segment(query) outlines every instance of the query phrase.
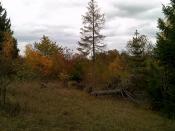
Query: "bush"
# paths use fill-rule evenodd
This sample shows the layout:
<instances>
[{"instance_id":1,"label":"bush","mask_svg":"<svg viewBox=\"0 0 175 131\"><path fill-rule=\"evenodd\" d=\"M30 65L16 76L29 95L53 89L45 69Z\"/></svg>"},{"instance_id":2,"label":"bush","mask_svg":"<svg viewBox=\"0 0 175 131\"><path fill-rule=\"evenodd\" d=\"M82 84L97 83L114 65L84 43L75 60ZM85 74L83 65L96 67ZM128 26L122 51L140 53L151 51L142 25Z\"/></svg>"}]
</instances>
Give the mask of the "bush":
<instances>
[{"instance_id":1,"label":"bush","mask_svg":"<svg viewBox=\"0 0 175 131\"><path fill-rule=\"evenodd\" d=\"M173 100L173 97L171 97L175 92L175 90L173 94L173 92L174 91L167 92L168 88L173 89L167 82L169 80L167 74L172 74L170 73L165 72L165 70L156 63L154 62L153 62L149 64L148 83L147 91L149 95L151 104L151 108L154 110L157 110L162 112L168 116L168 117L175 118L175 100Z\"/></svg>"},{"instance_id":2,"label":"bush","mask_svg":"<svg viewBox=\"0 0 175 131\"><path fill-rule=\"evenodd\" d=\"M152 108L151 106L152 109L160 110L161 106L162 108L163 102L162 104L163 97L161 89L161 75L162 77L161 69L155 62L151 61L149 64L148 69L148 75L147 77L148 81L148 85L147 89L146 89L150 97L151 104Z\"/></svg>"},{"instance_id":3,"label":"bush","mask_svg":"<svg viewBox=\"0 0 175 131\"><path fill-rule=\"evenodd\" d=\"M78 82L81 82L83 79L84 73L83 69L83 65L80 63L76 63L74 66L74 67L70 75L71 76L70 79L71 80Z\"/></svg>"},{"instance_id":4,"label":"bush","mask_svg":"<svg viewBox=\"0 0 175 131\"><path fill-rule=\"evenodd\" d=\"M70 72L70 80L75 81L79 83L85 80L85 75L88 74L89 68L89 64L87 59L85 58L81 58L83 57L79 56L75 58L71 61L73 61L72 68Z\"/></svg>"}]
</instances>

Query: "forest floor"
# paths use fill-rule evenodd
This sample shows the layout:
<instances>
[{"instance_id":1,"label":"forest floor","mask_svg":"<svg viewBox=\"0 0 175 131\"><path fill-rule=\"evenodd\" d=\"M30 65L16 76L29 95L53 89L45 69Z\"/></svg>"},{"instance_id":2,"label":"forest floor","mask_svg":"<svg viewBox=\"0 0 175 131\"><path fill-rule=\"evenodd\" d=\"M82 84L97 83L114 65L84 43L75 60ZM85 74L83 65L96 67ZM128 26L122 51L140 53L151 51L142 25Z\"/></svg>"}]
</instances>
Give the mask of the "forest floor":
<instances>
[{"instance_id":1,"label":"forest floor","mask_svg":"<svg viewBox=\"0 0 175 131\"><path fill-rule=\"evenodd\" d=\"M48 84L48 88L41 89L39 84L36 82L15 83L8 88L8 94L9 98L13 103L18 102L20 104L21 110L19 114L15 116L8 115L1 111L0 116L0 131L175 131L175 121L173 121L161 116L157 113L145 109L127 101L118 98L110 97L95 97L91 96L84 92L76 89L62 88L55 82Z\"/></svg>"}]
</instances>

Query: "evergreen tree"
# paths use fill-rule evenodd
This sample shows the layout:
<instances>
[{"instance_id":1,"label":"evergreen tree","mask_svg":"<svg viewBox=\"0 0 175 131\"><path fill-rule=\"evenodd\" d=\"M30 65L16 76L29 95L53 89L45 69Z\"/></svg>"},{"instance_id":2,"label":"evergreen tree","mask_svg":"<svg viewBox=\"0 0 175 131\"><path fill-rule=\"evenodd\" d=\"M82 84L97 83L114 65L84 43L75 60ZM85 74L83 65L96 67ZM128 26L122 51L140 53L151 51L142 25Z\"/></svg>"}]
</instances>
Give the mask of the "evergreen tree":
<instances>
[{"instance_id":1,"label":"evergreen tree","mask_svg":"<svg viewBox=\"0 0 175 131\"><path fill-rule=\"evenodd\" d=\"M148 40L147 40L146 36L142 35L139 35L138 31L136 29L135 36L134 38L133 36L133 40L130 40L127 45L128 51L130 56L129 61L130 59L131 74L132 74L131 78L132 86L133 84L132 89L133 90L142 90L144 89L146 85L145 72L145 66L146 68L145 62L146 56L145 58L146 54L146 48L148 44Z\"/></svg>"},{"instance_id":2,"label":"evergreen tree","mask_svg":"<svg viewBox=\"0 0 175 131\"><path fill-rule=\"evenodd\" d=\"M2 50L4 49L2 49L4 45L2 44L6 44L6 37L7 33L9 37L10 36L13 40L13 45L12 45L14 49L12 50L14 50L13 57L17 57L18 53L17 45L17 41L13 36L13 31L11 29L11 23L9 18L7 18L7 13L6 11L2 6L0 2L0 54L2 54Z\"/></svg>"},{"instance_id":3,"label":"evergreen tree","mask_svg":"<svg viewBox=\"0 0 175 131\"><path fill-rule=\"evenodd\" d=\"M88 2L88 8L87 6L88 11L84 17L83 15L83 23L84 25L82 29L81 27L81 39L78 43L79 46L78 51L79 51L85 56L87 56L92 53L93 62L94 60L95 62L95 57L96 53L102 51L104 49L105 45L103 42L104 36L100 32L103 28L105 21L104 16L105 15L101 13L100 9L99 9L96 1L94 0L90 0L89 4Z\"/></svg>"},{"instance_id":4,"label":"evergreen tree","mask_svg":"<svg viewBox=\"0 0 175 131\"><path fill-rule=\"evenodd\" d=\"M168 113L171 109L171 111L175 112L175 0L171 0L171 2L168 6L164 6L163 4L163 12L165 16L164 19L159 19L158 22L158 27L160 30L160 31L157 35L157 44L156 53L157 57L160 62L160 63L164 68L164 73L162 81L162 86L161 88L162 94L164 98L164 104L163 102L164 107L168 109Z\"/></svg>"},{"instance_id":5,"label":"evergreen tree","mask_svg":"<svg viewBox=\"0 0 175 131\"><path fill-rule=\"evenodd\" d=\"M34 45L36 50L41 54L45 56L49 56L59 54L61 54L63 51L62 47L60 47L55 43L57 42L53 42L53 41L48 38L50 37L44 36L40 39L42 40L38 43L35 43Z\"/></svg>"}]
</instances>

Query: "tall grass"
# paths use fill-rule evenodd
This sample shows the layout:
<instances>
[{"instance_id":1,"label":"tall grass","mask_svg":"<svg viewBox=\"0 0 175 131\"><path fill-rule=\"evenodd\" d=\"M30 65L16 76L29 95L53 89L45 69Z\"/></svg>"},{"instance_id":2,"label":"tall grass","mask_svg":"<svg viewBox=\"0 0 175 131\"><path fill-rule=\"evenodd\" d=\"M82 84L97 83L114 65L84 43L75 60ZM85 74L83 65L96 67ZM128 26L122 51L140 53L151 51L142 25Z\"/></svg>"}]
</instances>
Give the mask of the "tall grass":
<instances>
[{"instance_id":1,"label":"tall grass","mask_svg":"<svg viewBox=\"0 0 175 131\"><path fill-rule=\"evenodd\" d=\"M87 131L166 131L175 131L175 121L169 120L160 116L156 113L144 109L126 101L114 98L108 97L103 97L97 98L89 95L83 92L74 89L64 88L60 87L60 84L56 82L49 83L47 88L41 89L39 82L26 82L22 83L14 83L8 88L8 92L9 100L20 104L21 110L20 114L14 117L10 117L5 115L0 114L0 130L5 131L21 131L25 130L30 131Z\"/></svg>"}]
</instances>

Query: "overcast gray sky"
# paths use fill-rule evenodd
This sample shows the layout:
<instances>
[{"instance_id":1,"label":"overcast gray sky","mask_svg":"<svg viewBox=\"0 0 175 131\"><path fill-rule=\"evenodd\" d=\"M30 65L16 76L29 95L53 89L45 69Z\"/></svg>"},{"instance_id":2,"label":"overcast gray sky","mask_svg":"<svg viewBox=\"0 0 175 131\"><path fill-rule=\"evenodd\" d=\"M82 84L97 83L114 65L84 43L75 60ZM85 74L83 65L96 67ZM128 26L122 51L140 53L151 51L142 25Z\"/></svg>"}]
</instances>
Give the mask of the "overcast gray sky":
<instances>
[{"instance_id":1,"label":"overcast gray sky","mask_svg":"<svg viewBox=\"0 0 175 131\"><path fill-rule=\"evenodd\" d=\"M5 8L7 9L8 17L12 18L11 19L12 27L15 36L18 40L18 46L22 53L23 52L26 44L31 43L40 39L44 35L46 35L56 42L75 50L77 47L77 41L79 40L79 36L80 28L82 24L82 16L86 11L86 7L89 0L0 0ZM106 36L105 41L108 49L116 49L121 50L125 49L126 43L132 36L135 30L138 29L141 34L147 35L150 40L155 41L156 32L158 31L157 26L157 19L163 16L161 8L162 8L162 4L166 4L169 3L169 0L97 0L98 4L101 9L105 14L106 18L106 22L105 27L103 32Z\"/></svg>"}]
</instances>

